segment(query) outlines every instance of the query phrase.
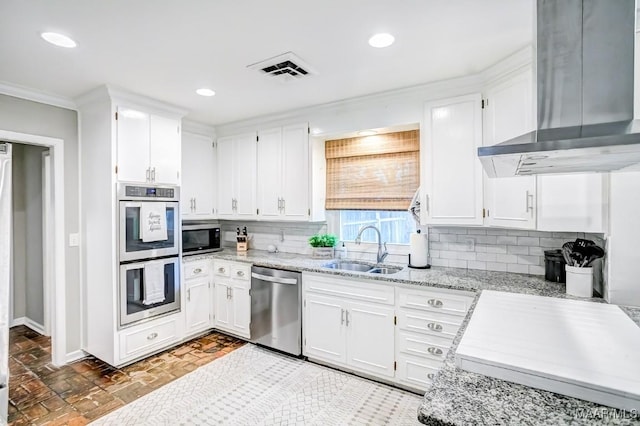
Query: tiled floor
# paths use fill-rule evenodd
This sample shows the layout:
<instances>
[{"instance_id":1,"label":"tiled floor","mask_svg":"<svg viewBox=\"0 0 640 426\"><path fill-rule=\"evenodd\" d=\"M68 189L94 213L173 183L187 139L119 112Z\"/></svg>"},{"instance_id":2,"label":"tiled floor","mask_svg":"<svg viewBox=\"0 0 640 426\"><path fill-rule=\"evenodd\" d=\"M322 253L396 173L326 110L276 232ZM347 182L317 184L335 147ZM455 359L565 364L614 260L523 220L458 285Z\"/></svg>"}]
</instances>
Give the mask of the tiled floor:
<instances>
[{"instance_id":1,"label":"tiled floor","mask_svg":"<svg viewBox=\"0 0 640 426\"><path fill-rule=\"evenodd\" d=\"M50 339L22 326L10 329L9 425L83 425L134 400L243 345L243 341L215 332L206 335L118 370L92 357L58 368L51 364Z\"/></svg>"}]
</instances>

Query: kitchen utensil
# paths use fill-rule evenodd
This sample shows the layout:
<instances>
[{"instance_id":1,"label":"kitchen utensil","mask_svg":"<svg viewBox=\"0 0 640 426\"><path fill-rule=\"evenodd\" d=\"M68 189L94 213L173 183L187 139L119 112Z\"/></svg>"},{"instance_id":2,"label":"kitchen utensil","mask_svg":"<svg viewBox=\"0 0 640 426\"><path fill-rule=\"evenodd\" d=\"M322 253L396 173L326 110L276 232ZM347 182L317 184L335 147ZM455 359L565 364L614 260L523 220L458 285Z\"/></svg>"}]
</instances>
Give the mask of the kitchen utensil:
<instances>
[{"instance_id":1,"label":"kitchen utensil","mask_svg":"<svg viewBox=\"0 0 640 426\"><path fill-rule=\"evenodd\" d=\"M573 260L571 257L571 249L570 249L567 247L563 246L562 250L562 254L564 258L567 265L572 266L573 266Z\"/></svg>"},{"instance_id":2,"label":"kitchen utensil","mask_svg":"<svg viewBox=\"0 0 640 426\"><path fill-rule=\"evenodd\" d=\"M565 242L562 247L564 249L565 247L569 249L570 253L571 252L573 251L574 243L575 242Z\"/></svg>"},{"instance_id":3,"label":"kitchen utensil","mask_svg":"<svg viewBox=\"0 0 640 426\"><path fill-rule=\"evenodd\" d=\"M248 234L247 235L247 230L246 225L244 228L243 226L242 235L247 236Z\"/></svg>"},{"instance_id":4,"label":"kitchen utensil","mask_svg":"<svg viewBox=\"0 0 640 426\"><path fill-rule=\"evenodd\" d=\"M605 253L602 248L596 245L595 245L585 247L585 259L582 266L588 266L596 259L603 257Z\"/></svg>"}]
</instances>

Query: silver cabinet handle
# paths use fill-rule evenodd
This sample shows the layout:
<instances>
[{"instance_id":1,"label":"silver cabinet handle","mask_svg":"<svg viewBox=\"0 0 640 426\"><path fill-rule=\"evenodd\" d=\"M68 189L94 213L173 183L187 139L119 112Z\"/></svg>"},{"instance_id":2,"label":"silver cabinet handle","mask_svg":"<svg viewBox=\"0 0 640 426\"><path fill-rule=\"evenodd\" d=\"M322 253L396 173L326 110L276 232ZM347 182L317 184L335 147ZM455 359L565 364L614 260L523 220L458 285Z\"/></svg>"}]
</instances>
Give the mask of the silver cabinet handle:
<instances>
[{"instance_id":1,"label":"silver cabinet handle","mask_svg":"<svg viewBox=\"0 0 640 426\"><path fill-rule=\"evenodd\" d=\"M429 202L429 194L426 194L425 201L425 211L428 212L429 212L430 203Z\"/></svg>"},{"instance_id":2,"label":"silver cabinet handle","mask_svg":"<svg viewBox=\"0 0 640 426\"><path fill-rule=\"evenodd\" d=\"M345 310L346 314L346 325L348 328L349 324L349 311L347 310Z\"/></svg>"},{"instance_id":3,"label":"silver cabinet handle","mask_svg":"<svg viewBox=\"0 0 640 426\"><path fill-rule=\"evenodd\" d=\"M194 213L197 209L197 200L195 197L193 200L193 205Z\"/></svg>"},{"instance_id":4,"label":"silver cabinet handle","mask_svg":"<svg viewBox=\"0 0 640 426\"><path fill-rule=\"evenodd\" d=\"M237 271L237 276L244 277L244 275L245 275L243 271Z\"/></svg>"},{"instance_id":5,"label":"silver cabinet handle","mask_svg":"<svg viewBox=\"0 0 640 426\"><path fill-rule=\"evenodd\" d=\"M149 182L150 180L150 168L147 168L146 171L146 181Z\"/></svg>"},{"instance_id":6,"label":"silver cabinet handle","mask_svg":"<svg viewBox=\"0 0 640 426\"><path fill-rule=\"evenodd\" d=\"M188 289L187 292L187 300L189 301L191 300L190 295L190 289Z\"/></svg>"},{"instance_id":7,"label":"silver cabinet handle","mask_svg":"<svg viewBox=\"0 0 640 426\"><path fill-rule=\"evenodd\" d=\"M202 272L202 269L201 268L197 268L193 270L193 272L194 274L198 274Z\"/></svg>"},{"instance_id":8,"label":"silver cabinet handle","mask_svg":"<svg viewBox=\"0 0 640 426\"><path fill-rule=\"evenodd\" d=\"M433 307L440 308L443 306L443 302L441 300L435 299L429 299L427 302L427 304Z\"/></svg>"},{"instance_id":9,"label":"silver cabinet handle","mask_svg":"<svg viewBox=\"0 0 640 426\"><path fill-rule=\"evenodd\" d=\"M148 340L153 340L157 338L158 337L158 333L154 332L150 334L147 337Z\"/></svg>"},{"instance_id":10,"label":"silver cabinet handle","mask_svg":"<svg viewBox=\"0 0 640 426\"><path fill-rule=\"evenodd\" d=\"M229 299L230 299L230 291L229 293L230 288L228 286L226 289L226 298Z\"/></svg>"},{"instance_id":11,"label":"silver cabinet handle","mask_svg":"<svg viewBox=\"0 0 640 426\"><path fill-rule=\"evenodd\" d=\"M433 380L435 378L435 374L433 373L429 373L428 372L427 377L429 380Z\"/></svg>"},{"instance_id":12,"label":"silver cabinet handle","mask_svg":"<svg viewBox=\"0 0 640 426\"><path fill-rule=\"evenodd\" d=\"M427 328L434 331L442 331L443 328L441 324L435 323L432 322L432 323L427 324Z\"/></svg>"},{"instance_id":13,"label":"silver cabinet handle","mask_svg":"<svg viewBox=\"0 0 640 426\"><path fill-rule=\"evenodd\" d=\"M231 287L229 287L229 299L233 299L233 288Z\"/></svg>"},{"instance_id":14,"label":"silver cabinet handle","mask_svg":"<svg viewBox=\"0 0 640 426\"><path fill-rule=\"evenodd\" d=\"M344 317L345 311L344 309L341 309L341 325L344 325L345 319Z\"/></svg>"},{"instance_id":15,"label":"silver cabinet handle","mask_svg":"<svg viewBox=\"0 0 640 426\"><path fill-rule=\"evenodd\" d=\"M278 210L281 211L282 207L281 202L281 198L278 198Z\"/></svg>"},{"instance_id":16,"label":"silver cabinet handle","mask_svg":"<svg viewBox=\"0 0 640 426\"><path fill-rule=\"evenodd\" d=\"M225 268L223 267L219 267L218 270L219 273L225 273Z\"/></svg>"},{"instance_id":17,"label":"silver cabinet handle","mask_svg":"<svg viewBox=\"0 0 640 426\"><path fill-rule=\"evenodd\" d=\"M155 167L153 167L152 170L151 174L152 180L152 182L155 182L156 178L156 174Z\"/></svg>"},{"instance_id":18,"label":"silver cabinet handle","mask_svg":"<svg viewBox=\"0 0 640 426\"><path fill-rule=\"evenodd\" d=\"M427 350L428 353L434 355L442 355L443 353L443 352L440 348L434 347L429 347Z\"/></svg>"},{"instance_id":19,"label":"silver cabinet handle","mask_svg":"<svg viewBox=\"0 0 640 426\"><path fill-rule=\"evenodd\" d=\"M282 213L283 211L283 214L286 209L286 201L283 197L282 202Z\"/></svg>"},{"instance_id":20,"label":"silver cabinet handle","mask_svg":"<svg viewBox=\"0 0 640 426\"><path fill-rule=\"evenodd\" d=\"M533 194L529 193L531 192L527 190L526 193L526 212L531 212L531 215L533 215L534 208L533 205Z\"/></svg>"}]
</instances>

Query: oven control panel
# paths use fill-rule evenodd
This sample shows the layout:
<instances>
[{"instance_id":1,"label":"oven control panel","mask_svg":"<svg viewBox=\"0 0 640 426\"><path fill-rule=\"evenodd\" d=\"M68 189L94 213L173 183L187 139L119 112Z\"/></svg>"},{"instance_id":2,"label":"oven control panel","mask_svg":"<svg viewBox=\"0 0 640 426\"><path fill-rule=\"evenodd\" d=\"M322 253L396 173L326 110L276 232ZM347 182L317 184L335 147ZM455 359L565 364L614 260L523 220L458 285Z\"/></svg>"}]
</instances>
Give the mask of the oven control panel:
<instances>
[{"instance_id":1,"label":"oven control panel","mask_svg":"<svg viewBox=\"0 0 640 426\"><path fill-rule=\"evenodd\" d=\"M145 199L159 199L173 201L177 201L179 198L179 187L173 186L153 186L130 184L124 184L120 183L118 186L118 197L120 200Z\"/></svg>"}]
</instances>

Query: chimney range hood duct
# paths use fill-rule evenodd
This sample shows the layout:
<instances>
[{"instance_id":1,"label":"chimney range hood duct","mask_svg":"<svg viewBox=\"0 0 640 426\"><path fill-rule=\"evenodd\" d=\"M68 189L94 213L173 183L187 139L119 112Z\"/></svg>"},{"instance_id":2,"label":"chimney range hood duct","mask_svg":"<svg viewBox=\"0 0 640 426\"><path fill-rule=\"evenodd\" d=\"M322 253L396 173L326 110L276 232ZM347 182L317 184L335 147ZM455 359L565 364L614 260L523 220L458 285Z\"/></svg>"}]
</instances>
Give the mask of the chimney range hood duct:
<instances>
[{"instance_id":1,"label":"chimney range hood duct","mask_svg":"<svg viewBox=\"0 0 640 426\"><path fill-rule=\"evenodd\" d=\"M603 172L617 170L640 170L640 120L633 120L634 74L634 54L636 7L634 0L537 0L535 42L536 59L534 69L536 76L538 130L496 145L478 148L478 156L489 177L580 172Z\"/></svg>"}]
</instances>

